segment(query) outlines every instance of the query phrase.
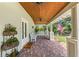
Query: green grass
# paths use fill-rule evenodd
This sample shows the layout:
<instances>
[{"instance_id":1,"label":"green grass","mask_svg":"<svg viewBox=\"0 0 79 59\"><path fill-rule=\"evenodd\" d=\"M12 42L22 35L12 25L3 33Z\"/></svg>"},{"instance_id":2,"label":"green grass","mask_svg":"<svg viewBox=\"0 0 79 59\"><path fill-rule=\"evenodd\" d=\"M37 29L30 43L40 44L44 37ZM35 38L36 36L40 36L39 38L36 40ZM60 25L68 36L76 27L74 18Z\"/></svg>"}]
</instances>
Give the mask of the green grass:
<instances>
[{"instance_id":1,"label":"green grass","mask_svg":"<svg viewBox=\"0 0 79 59\"><path fill-rule=\"evenodd\" d=\"M56 39L59 43L60 41L60 45L61 44L66 48L67 47L66 44L66 36L57 36L59 35L55 36Z\"/></svg>"},{"instance_id":2,"label":"green grass","mask_svg":"<svg viewBox=\"0 0 79 59\"><path fill-rule=\"evenodd\" d=\"M57 38L59 42L64 42L65 44L66 40L66 37L64 36L55 36L56 40Z\"/></svg>"}]
</instances>

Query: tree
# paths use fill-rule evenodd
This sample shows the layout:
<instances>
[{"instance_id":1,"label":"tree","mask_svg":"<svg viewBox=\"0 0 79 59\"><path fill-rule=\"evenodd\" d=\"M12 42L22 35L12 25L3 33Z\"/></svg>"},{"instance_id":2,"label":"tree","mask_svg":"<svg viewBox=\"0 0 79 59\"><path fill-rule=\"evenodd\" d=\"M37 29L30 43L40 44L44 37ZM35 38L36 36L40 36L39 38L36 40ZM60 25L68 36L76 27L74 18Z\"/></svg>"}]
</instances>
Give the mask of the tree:
<instances>
[{"instance_id":1,"label":"tree","mask_svg":"<svg viewBox=\"0 0 79 59\"><path fill-rule=\"evenodd\" d=\"M63 34L65 35L69 35L71 32L71 16L69 16L60 20L60 23L63 27ZM57 22L53 24L53 30L54 34L58 34L58 29L57 28L58 22Z\"/></svg>"}]
</instances>

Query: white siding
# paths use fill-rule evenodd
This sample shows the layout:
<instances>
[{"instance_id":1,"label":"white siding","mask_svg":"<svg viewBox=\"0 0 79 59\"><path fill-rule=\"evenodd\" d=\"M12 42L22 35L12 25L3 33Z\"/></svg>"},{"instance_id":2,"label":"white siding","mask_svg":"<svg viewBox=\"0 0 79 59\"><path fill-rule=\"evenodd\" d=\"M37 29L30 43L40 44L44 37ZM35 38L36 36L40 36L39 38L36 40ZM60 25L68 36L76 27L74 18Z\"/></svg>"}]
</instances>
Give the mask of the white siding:
<instances>
[{"instance_id":1,"label":"white siding","mask_svg":"<svg viewBox=\"0 0 79 59\"><path fill-rule=\"evenodd\" d=\"M19 3L14 3L16 2L12 3L11 2L9 3L5 2L7 3L0 3L0 47L1 45L2 37L2 33L6 23L7 25L9 23L16 27L18 32L17 36L20 42L19 49L20 50L25 43L29 40L29 34L32 30L32 27L34 24L32 19L29 15L23 8ZM27 38L25 39L21 39L21 22L23 18L28 24L26 25L28 25L27 28L28 26L27 31Z\"/></svg>"}]
</instances>

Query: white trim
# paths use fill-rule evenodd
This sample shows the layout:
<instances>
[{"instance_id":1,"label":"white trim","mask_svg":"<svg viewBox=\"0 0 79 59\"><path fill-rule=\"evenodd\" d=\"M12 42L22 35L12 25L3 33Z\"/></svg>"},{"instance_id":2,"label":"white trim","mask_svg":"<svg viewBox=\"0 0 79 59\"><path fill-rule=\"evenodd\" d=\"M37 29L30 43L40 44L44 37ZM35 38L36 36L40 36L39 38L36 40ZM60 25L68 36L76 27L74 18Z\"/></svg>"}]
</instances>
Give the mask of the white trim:
<instances>
[{"instance_id":1,"label":"white trim","mask_svg":"<svg viewBox=\"0 0 79 59\"><path fill-rule=\"evenodd\" d=\"M72 37L67 37L67 55L68 57L74 57L75 56L76 57L77 55L77 41L75 37L71 38ZM73 47L75 51L75 53L74 54L71 55L71 52L69 50L71 49L72 53L73 51L73 49L72 49L69 47L69 43L73 44L75 47ZM74 55L74 56L71 56L73 55Z\"/></svg>"},{"instance_id":2,"label":"white trim","mask_svg":"<svg viewBox=\"0 0 79 59\"><path fill-rule=\"evenodd\" d=\"M23 22L27 24L27 28L26 28L28 33L28 21L25 18L21 18L23 20L21 21L21 31L22 31L22 22ZM29 36L27 35L27 37L25 37L25 34L24 34L24 40L26 38ZM24 25L24 33L25 33L25 25ZM21 32L21 39L22 39L22 32ZM27 33L27 34L29 34Z\"/></svg>"},{"instance_id":3,"label":"white trim","mask_svg":"<svg viewBox=\"0 0 79 59\"><path fill-rule=\"evenodd\" d=\"M77 4L77 9L76 7L77 11L76 9L77 12L75 13L78 13L74 16L77 17L77 41L78 39L77 44L77 52L78 52L77 56L79 57L79 4Z\"/></svg>"},{"instance_id":4,"label":"white trim","mask_svg":"<svg viewBox=\"0 0 79 59\"><path fill-rule=\"evenodd\" d=\"M30 33L28 33L27 34L26 38L24 33L24 39L22 39L22 22L27 23L27 32L28 32L28 20L27 22L26 18L21 18L21 38L20 43L18 47L18 51L20 51L23 47L29 40L28 41L29 36L28 35ZM25 28L24 29L25 31Z\"/></svg>"},{"instance_id":5,"label":"white trim","mask_svg":"<svg viewBox=\"0 0 79 59\"><path fill-rule=\"evenodd\" d=\"M73 3L75 2L72 2L70 3L60 12L52 19L55 19L65 12L70 9L77 4L77 2Z\"/></svg>"}]
</instances>

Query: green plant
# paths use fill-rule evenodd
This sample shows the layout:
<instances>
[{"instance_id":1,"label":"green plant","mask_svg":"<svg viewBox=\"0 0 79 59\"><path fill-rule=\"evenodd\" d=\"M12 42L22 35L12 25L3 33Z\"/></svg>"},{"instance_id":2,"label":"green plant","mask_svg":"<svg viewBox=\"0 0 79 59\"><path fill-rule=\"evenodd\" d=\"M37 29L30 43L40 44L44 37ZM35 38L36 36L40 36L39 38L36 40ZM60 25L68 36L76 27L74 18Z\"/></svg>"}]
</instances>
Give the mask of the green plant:
<instances>
[{"instance_id":1,"label":"green plant","mask_svg":"<svg viewBox=\"0 0 79 59\"><path fill-rule=\"evenodd\" d=\"M16 29L17 28L11 25L12 24L7 24L5 27L4 32L17 32Z\"/></svg>"},{"instance_id":2,"label":"green plant","mask_svg":"<svg viewBox=\"0 0 79 59\"><path fill-rule=\"evenodd\" d=\"M5 44L10 45L14 44L15 42L15 44L19 43L18 39L16 37L12 37L8 39Z\"/></svg>"},{"instance_id":3,"label":"green plant","mask_svg":"<svg viewBox=\"0 0 79 59\"><path fill-rule=\"evenodd\" d=\"M18 54L19 53L18 50L14 49L14 51L10 54L6 54L7 57L16 57Z\"/></svg>"},{"instance_id":4,"label":"green plant","mask_svg":"<svg viewBox=\"0 0 79 59\"><path fill-rule=\"evenodd\" d=\"M57 26L56 22L53 26L53 31L55 35L56 35L58 31L57 28Z\"/></svg>"},{"instance_id":5,"label":"green plant","mask_svg":"<svg viewBox=\"0 0 79 59\"><path fill-rule=\"evenodd\" d=\"M67 16L69 17L66 17L60 20L60 23L63 27L63 33L62 34L66 36L71 34L71 29L72 31L71 26L71 16ZM59 34L58 31L58 25L57 27L58 23L59 22L57 22L53 24L53 31L55 35L58 34Z\"/></svg>"},{"instance_id":6,"label":"green plant","mask_svg":"<svg viewBox=\"0 0 79 59\"><path fill-rule=\"evenodd\" d=\"M50 26L48 26L48 30L50 33Z\"/></svg>"},{"instance_id":7,"label":"green plant","mask_svg":"<svg viewBox=\"0 0 79 59\"><path fill-rule=\"evenodd\" d=\"M46 31L46 26L41 26L43 27L36 26L35 30L36 34L38 31Z\"/></svg>"},{"instance_id":8,"label":"green plant","mask_svg":"<svg viewBox=\"0 0 79 59\"><path fill-rule=\"evenodd\" d=\"M35 28L35 32L36 34L39 30L38 26L36 26Z\"/></svg>"},{"instance_id":9,"label":"green plant","mask_svg":"<svg viewBox=\"0 0 79 59\"><path fill-rule=\"evenodd\" d=\"M44 28L40 27L42 28L39 28L39 31L44 31Z\"/></svg>"},{"instance_id":10,"label":"green plant","mask_svg":"<svg viewBox=\"0 0 79 59\"><path fill-rule=\"evenodd\" d=\"M46 30L46 26L43 26L44 30L45 32Z\"/></svg>"}]
</instances>

